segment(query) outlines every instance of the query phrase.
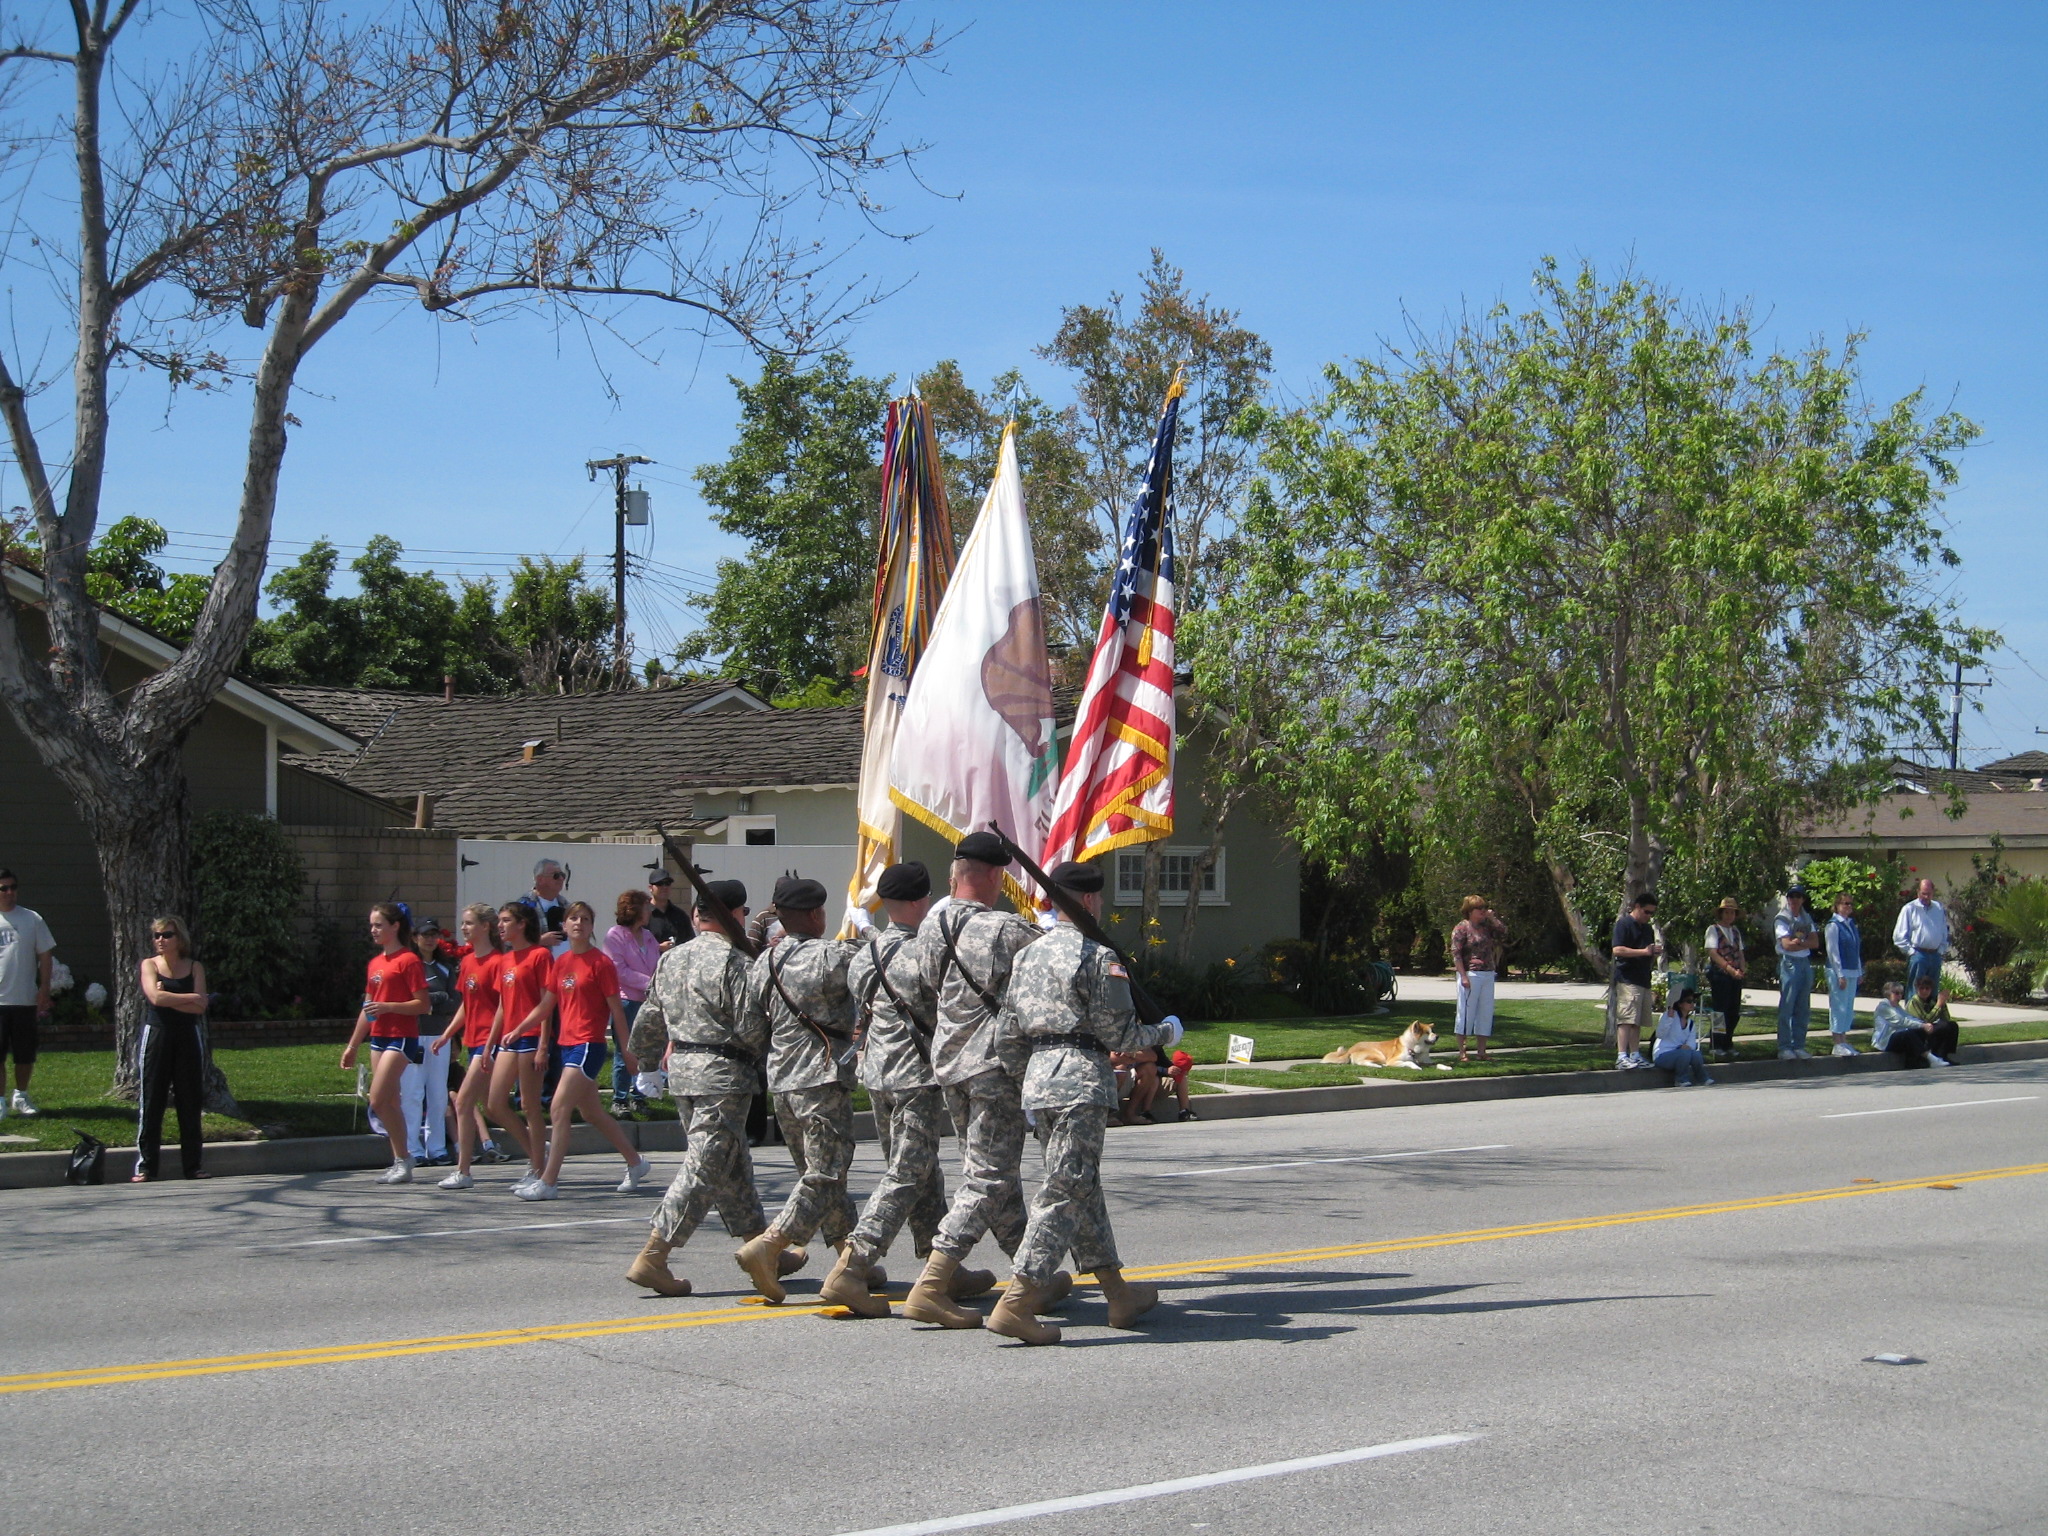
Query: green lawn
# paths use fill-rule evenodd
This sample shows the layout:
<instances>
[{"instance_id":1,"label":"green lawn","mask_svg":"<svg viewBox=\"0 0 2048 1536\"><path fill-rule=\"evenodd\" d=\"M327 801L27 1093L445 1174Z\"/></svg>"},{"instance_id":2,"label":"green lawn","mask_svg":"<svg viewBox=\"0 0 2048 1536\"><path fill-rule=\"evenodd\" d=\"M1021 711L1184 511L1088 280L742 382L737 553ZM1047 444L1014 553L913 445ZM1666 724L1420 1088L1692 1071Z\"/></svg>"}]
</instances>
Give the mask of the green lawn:
<instances>
[{"instance_id":1,"label":"green lawn","mask_svg":"<svg viewBox=\"0 0 2048 1536\"><path fill-rule=\"evenodd\" d=\"M1302 1016L1251 1019L1190 1025L1181 1046L1200 1064L1224 1062L1230 1034L1247 1035L1255 1041L1255 1061L1315 1057L1362 1039L1394 1038L1416 1019L1429 1021L1438 1033L1438 1050L1453 1042L1454 1003L1446 1001L1398 1004L1390 1015L1329 1018ZM1602 1012L1582 1001L1527 1000L1497 1004L1494 1039L1497 1044L1518 1046L1598 1044L1604 1025Z\"/></svg>"}]
</instances>

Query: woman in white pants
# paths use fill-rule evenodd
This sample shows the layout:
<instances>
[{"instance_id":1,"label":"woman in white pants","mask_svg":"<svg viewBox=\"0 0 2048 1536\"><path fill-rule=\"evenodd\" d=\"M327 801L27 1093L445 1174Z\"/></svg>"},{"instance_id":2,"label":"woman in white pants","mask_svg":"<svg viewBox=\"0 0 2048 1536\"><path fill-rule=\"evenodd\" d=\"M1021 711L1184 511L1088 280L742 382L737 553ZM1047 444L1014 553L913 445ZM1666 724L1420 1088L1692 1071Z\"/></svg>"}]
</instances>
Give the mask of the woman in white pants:
<instances>
[{"instance_id":1,"label":"woman in white pants","mask_svg":"<svg viewBox=\"0 0 2048 1536\"><path fill-rule=\"evenodd\" d=\"M1461 919L1452 932L1451 949L1459 980L1455 1028L1459 1044L1459 1062L1466 1063L1469 1043L1476 1038L1479 1061L1484 1062L1493 1028L1495 978L1508 933L1483 896L1469 895L1462 902Z\"/></svg>"}]
</instances>

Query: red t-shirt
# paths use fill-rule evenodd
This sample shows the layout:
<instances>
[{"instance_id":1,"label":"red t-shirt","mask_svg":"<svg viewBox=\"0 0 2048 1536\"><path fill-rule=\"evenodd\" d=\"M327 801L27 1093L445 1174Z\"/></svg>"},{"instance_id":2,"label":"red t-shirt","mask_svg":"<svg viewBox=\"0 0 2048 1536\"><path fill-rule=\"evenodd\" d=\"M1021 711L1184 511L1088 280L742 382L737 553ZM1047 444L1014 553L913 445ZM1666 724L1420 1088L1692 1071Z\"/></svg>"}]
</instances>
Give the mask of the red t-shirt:
<instances>
[{"instance_id":1,"label":"red t-shirt","mask_svg":"<svg viewBox=\"0 0 2048 1536\"><path fill-rule=\"evenodd\" d=\"M461 960L457 986L464 1019L464 1044L471 1049L479 1049L487 1043L498 1003L503 954L494 952L486 956L468 955Z\"/></svg>"},{"instance_id":2,"label":"red t-shirt","mask_svg":"<svg viewBox=\"0 0 2048 1536\"><path fill-rule=\"evenodd\" d=\"M618 992L618 977L613 961L600 949L594 947L579 954L571 948L555 958L549 985L557 997L557 1043L565 1047L602 1042L607 1036L610 1017L610 1001Z\"/></svg>"},{"instance_id":3,"label":"red t-shirt","mask_svg":"<svg viewBox=\"0 0 2048 1536\"><path fill-rule=\"evenodd\" d=\"M499 963L499 995L505 1011L505 1024L501 1043L519 1037L523 1023L548 989L553 957L545 946L534 945L521 950L502 953L495 957Z\"/></svg>"},{"instance_id":4,"label":"red t-shirt","mask_svg":"<svg viewBox=\"0 0 2048 1536\"><path fill-rule=\"evenodd\" d=\"M424 965L417 953L408 948L393 955L378 955L368 964L365 1000L383 1003L410 1003L427 990ZM420 1015L380 1012L371 1020L371 1038L396 1039L418 1037Z\"/></svg>"}]
</instances>

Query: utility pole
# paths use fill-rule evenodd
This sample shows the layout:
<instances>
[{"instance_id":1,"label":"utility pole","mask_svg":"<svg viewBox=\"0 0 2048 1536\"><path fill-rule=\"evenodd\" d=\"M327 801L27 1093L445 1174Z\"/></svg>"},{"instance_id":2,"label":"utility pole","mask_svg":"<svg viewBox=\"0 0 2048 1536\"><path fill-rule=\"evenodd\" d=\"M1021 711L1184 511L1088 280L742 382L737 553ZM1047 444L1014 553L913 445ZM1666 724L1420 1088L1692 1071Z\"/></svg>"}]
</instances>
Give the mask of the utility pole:
<instances>
[{"instance_id":1,"label":"utility pole","mask_svg":"<svg viewBox=\"0 0 2048 1536\"><path fill-rule=\"evenodd\" d=\"M595 481L601 469L612 471L615 484L615 548L614 552L615 624L615 666L618 687L625 688L630 682L631 665L626 645L626 557L625 530L628 524L643 525L648 519L646 492L628 492L626 481L629 467L654 463L650 458L636 455L620 455L607 459L586 462L590 480Z\"/></svg>"},{"instance_id":2,"label":"utility pole","mask_svg":"<svg viewBox=\"0 0 2048 1536\"><path fill-rule=\"evenodd\" d=\"M1963 664L1960 660L1956 664L1952 690L1949 740L1949 768L1953 771L1959 771L1960 732L1964 689L1989 686L1986 682L1965 683L1963 676Z\"/></svg>"}]
</instances>

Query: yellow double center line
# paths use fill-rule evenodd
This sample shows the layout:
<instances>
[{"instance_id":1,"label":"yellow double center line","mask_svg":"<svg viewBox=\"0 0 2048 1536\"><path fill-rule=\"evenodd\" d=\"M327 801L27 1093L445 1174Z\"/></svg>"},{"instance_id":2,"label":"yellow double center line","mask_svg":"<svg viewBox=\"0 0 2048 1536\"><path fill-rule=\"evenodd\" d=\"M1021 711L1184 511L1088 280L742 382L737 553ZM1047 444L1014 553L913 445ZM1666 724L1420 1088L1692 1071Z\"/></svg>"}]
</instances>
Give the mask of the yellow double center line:
<instances>
[{"instance_id":1,"label":"yellow double center line","mask_svg":"<svg viewBox=\"0 0 2048 1536\"><path fill-rule=\"evenodd\" d=\"M664 1331L840 1312L837 1308L814 1305L771 1307L749 1304L708 1310L304 1349L69 1370L0 1377L0 1395L334 1364ZM1812 1191L1387 1240L1190 1261L1126 1270L1131 1279L1166 1279L1397 1253L1422 1249L1594 1230L1953 1186L2048 1173L2048 1162L1952 1174L1836 1187Z\"/></svg>"}]
</instances>

